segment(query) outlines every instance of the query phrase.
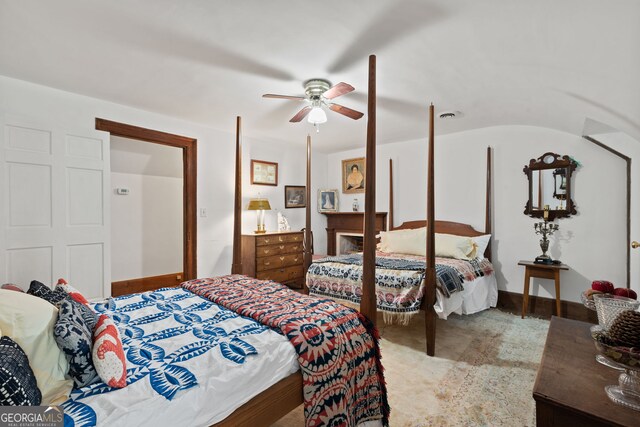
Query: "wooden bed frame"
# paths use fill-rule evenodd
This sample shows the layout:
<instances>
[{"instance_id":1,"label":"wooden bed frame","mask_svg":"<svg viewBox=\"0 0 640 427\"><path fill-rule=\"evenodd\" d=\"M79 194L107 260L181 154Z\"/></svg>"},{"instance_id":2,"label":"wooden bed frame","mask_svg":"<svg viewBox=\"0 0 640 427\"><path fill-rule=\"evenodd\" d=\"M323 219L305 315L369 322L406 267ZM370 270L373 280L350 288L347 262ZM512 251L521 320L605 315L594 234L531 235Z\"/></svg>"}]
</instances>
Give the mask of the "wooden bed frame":
<instances>
[{"instance_id":1,"label":"wooden bed frame","mask_svg":"<svg viewBox=\"0 0 640 427\"><path fill-rule=\"evenodd\" d=\"M363 276L363 293L359 311L374 323L377 313L375 289L375 250L376 246L375 229L375 172L376 128L376 57L372 54L369 58L368 110L366 154L366 167L368 171L365 184L367 191L365 195L364 245ZM269 425L281 418L304 402L303 398L302 375L298 371L265 390L237 409L221 422L213 424L217 427L247 427ZM232 273L239 273L242 269L241 246L241 217L242 203L241 118L237 116L236 129L236 144L233 251ZM306 186L307 205L305 218L304 247L304 263L305 273L311 262L311 138L307 135L307 157ZM305 283L304 292L309 293Z\"/></svg>"},{"instance_id":2,"label":"wooden bed frame","mask_svg":"<svg viewBox=\"0 0 640 427\"><path fill-rule=\"evenodd\" d=\"M485 231L481 232L475 229L471 225L457 222L434 220L434 188L433 137L432 133L433 127L433 107L430 111L430 132L429 145L427 189L427 220L406 221L396 228L394 224L393 161L389 160L390 179L389 184L389 230L415 229L434 224L434 227L427 227L427 270L425 296L422 300L421 309L425 311L425 317L427 352L428 356L434 356L435 352L436 328L436 313L434 307L436 300L435 253L431 248L434 248L435 233L451 234L455 235L473 237L492 233L491 202L492 177L491 173L492 165L492 147L487 147L486 193L485 204ZM483 255L491 261L491 239Z\"/></svg>"}]
</instances>

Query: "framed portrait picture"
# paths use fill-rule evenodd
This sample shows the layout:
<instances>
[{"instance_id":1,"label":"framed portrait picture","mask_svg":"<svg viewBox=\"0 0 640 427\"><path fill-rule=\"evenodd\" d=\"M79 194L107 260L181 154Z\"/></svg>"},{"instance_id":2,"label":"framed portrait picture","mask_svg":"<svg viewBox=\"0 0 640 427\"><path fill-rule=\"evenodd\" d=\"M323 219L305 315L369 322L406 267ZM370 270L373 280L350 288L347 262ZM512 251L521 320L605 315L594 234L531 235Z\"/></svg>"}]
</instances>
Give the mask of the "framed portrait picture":
<instances>
[{"instance_id":1,"label":"framed portrait picture","mask_svg":"<svg viewBox=\"0 0 640 427\"><path fill-rule=\"evenodd\" d=\"M365 167L365 157L357 158L342 160L342 189L343 193L365 193L365 178L366 174Z\"/></svg>"},{"instance_id":2,"label":"framed portrait picture","mask_svg":"<svg viewBox=\"0 0 640 427\"><path fill-rule=\"evenodd\" d=\"M271 162L251 159L251 184L258 185L265 185L278 186L278 164L274 162Z\"/></svg>"},{"instance_id":3,"label":"framed portrait picture","mask_svg":"<svg viewBox=\"0 0 640 427\"><path fill-rule=\"evenodd\" d=\"M299 186L285 185L285 208L302 208L306 207L306 186Z\"/></svg>"},{"instance_id":4,"label":"framed portrait picture","mask_svg":"<svg viewBox=\"0 0 640 427\"><path fill-rule=\"evenodd\" d=\"M319 189L318 192L318 212L338 212L338 189Z\"/></svg>"}]
</instances>

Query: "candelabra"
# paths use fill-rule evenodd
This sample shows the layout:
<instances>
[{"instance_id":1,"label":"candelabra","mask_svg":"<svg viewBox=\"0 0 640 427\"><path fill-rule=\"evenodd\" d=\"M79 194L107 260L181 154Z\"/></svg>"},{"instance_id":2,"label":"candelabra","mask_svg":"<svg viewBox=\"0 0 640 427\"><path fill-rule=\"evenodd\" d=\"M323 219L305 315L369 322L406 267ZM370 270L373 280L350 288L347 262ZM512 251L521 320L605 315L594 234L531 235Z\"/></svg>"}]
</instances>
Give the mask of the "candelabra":
<instances>
[{"instance_id":1,"label":"candelabra","mask_svg":"<svg viewBox=\"0 0 640 427\"><path fill-rule=\"evenodd\" d=\"M536 263L546 264L550 264L553 262L550 256L546 254L549 247L549 241L547 236L551 235L558 230L559 226L557 224L549 223L545 218L544 222L535 223L534 227L536 234L541 234L540 244L543 254L535 258Z\"/></svg>"}]
</instances>

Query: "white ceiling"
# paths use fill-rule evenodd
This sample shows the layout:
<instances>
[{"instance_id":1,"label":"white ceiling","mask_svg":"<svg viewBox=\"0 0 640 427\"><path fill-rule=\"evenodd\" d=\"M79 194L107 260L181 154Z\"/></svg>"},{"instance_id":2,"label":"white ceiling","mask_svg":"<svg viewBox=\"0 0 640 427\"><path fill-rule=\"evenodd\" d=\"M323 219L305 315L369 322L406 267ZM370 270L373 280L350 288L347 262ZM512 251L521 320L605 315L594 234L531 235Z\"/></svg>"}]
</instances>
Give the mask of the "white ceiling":
<instances>
[{"instance_id":1,"label":"white ceiling","mask_svg":"<svg viewBox=\"0 0 640 427\"><path fill-rule=\"evenodd\" d=\"M0 0L0 74L199 122L215 128L233 131L235 115L243 116L244 134L261 140L303 142L312 125L287 122L301 106L298 102L260 98L263 93L302 94L302 81L314 77L351 83L357 90L335 101L366 113L367 56L377 54L378 70L378 143L385 143L425 137L427 126L427 105L433 101L438 111L461 110L465 117L436 123L437 135L489 126L518 124L548 127L580 135L587 116L640 138L640 2L636 0L432 0L354 0L350 1L256 0L233 1L187 0L90 1L86 0L30 1ZM356 122L329 111L329 120L314 139L316 147L328 152L364 145L366 117Z\"/></svg>"},{"instance_id":2,"label":"white ceiling","mask_svg":"<svg viewBox=\"0 0 640 427\"><path fill-rule=\"evenodd\" d=\"M183 178L183 152L180 148L114 136L110 137L110 168L111 172L151 176L157 176L179 178Z\"/></svg>"}]
</instances>

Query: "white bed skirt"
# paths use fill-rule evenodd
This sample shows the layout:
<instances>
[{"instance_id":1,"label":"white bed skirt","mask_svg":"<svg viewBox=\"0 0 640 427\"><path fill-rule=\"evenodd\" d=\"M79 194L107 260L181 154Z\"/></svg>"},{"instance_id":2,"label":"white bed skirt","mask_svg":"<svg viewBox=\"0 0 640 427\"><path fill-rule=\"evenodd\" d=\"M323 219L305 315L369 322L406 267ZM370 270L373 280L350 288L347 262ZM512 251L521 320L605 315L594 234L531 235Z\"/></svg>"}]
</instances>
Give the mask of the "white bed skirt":
<instances>
[{"instance_id":1,"label":"white bed skirt","mask_svg":"<svg viewBox=\"0 0 640 427\"><path fill-rule=\"evenodd\" d=\"M476 313L497 305L498 293L497 283L495 273L491 275L480 277L470 282L463 282L464 291L454 293L448 298L443 295L438 288L436 296L437 300L434 308L439 318L446 319L451 313L462 314L471 314Z\"/></svg>"}]
</instances>

